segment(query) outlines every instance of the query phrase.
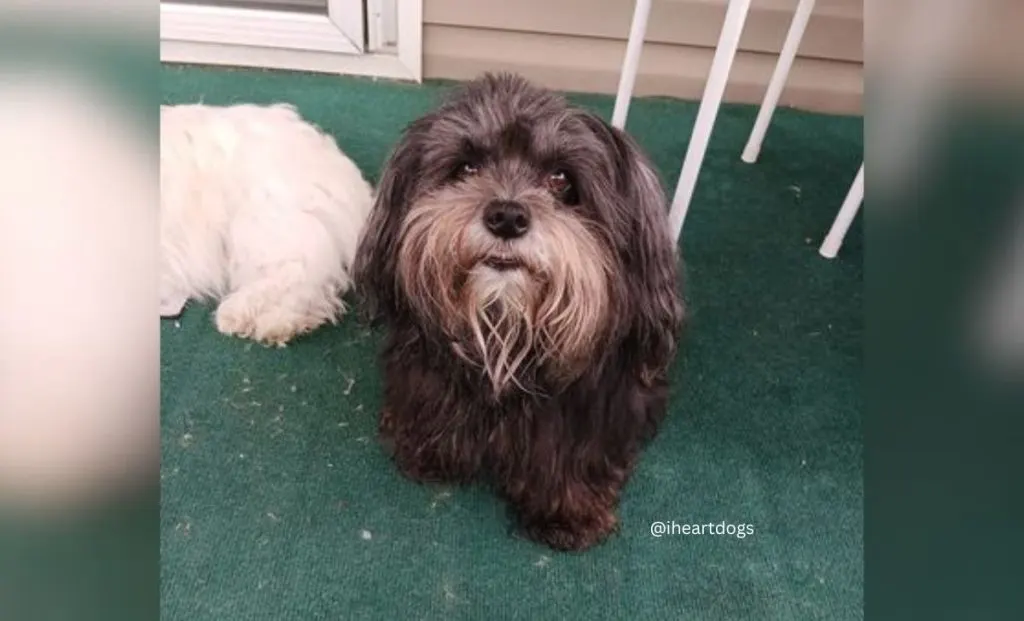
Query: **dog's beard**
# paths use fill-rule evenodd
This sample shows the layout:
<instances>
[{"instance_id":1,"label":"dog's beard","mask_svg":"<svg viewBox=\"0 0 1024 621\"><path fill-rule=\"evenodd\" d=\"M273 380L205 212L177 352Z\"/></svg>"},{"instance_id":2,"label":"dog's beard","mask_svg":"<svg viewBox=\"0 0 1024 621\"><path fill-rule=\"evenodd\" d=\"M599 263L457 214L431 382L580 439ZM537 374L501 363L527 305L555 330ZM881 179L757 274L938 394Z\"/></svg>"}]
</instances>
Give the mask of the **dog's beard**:
<instances>
[{"instance_id":1,"label":"dog's beard","mask_svg":"<svg viewBox=\"0 0 1024 621\"><path fill-rule=\"evenodd\" d=\"M612 262L605 248L583 220L569 211L557 209L543 191L517 196L517 200L531 205L533 224L527 236L510 243L494 238L482 226L480 216L485 194L464 183L432 194L414 204L402 225L398 267L400 285L418 315L439 328L452 343L453 351L467 362L482 369L498 396L511 386L533 392L540 377L549 383L570 381L583 372L608 328L609 292Z\"/></svg>"}]
</instances>

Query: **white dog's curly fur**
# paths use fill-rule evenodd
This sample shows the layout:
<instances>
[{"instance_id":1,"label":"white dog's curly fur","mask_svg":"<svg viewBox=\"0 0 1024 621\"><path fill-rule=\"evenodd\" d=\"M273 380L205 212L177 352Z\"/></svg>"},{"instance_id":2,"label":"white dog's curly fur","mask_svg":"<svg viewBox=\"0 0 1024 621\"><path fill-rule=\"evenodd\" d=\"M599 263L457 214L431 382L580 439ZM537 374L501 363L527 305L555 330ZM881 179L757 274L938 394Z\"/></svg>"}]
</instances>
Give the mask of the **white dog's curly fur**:
<instances>
[{"instance_id":1,"label":"white dog's curly fur","mask_svg":"<svg viewBox=\"0 0 1024 621\"><path fill-rule=\"evenodd\" d=\"M326 322L335 322L344 310L341 297L350 286L349 270L372 203L372 189L354 163L340 151L333 139L307 122L290 105L240 105L221 107L198 104L161 107L161 316L177 315L188 299L220 299L215 322L221 332L279 345Z\"/></svg>"}]
</instances>

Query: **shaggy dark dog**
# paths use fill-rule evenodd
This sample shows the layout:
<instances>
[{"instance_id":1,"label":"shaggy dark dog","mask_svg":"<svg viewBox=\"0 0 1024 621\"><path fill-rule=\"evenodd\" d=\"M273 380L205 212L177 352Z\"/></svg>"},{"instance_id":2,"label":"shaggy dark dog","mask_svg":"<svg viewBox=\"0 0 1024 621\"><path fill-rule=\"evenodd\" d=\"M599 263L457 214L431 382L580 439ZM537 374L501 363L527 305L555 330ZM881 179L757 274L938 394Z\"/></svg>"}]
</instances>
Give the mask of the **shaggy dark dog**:
<instances>
[{"instance_id":1,"label":"shaggy dark dog","mask_svg":"<svg viewBox=\"0 0 1024 621\"><path fill-rule=\"evenodd\" d=\"M563 98L511 75L485 76L467 85L455 98L410 126L384 168L372 214L356 257L355 278L373 313L390 329L383 356L385 391L379 429L400 470L415 480L459 482L485 478L508 500L526 535L558 549L583 549L604 539L616 526L615 506L645 441L653 435L666 410L666 371L673 357L684 311L677 284L678 256L668 228L665 198L655 171L630 138L589 112L569 106Z\"/></svg>"}]
</instances>

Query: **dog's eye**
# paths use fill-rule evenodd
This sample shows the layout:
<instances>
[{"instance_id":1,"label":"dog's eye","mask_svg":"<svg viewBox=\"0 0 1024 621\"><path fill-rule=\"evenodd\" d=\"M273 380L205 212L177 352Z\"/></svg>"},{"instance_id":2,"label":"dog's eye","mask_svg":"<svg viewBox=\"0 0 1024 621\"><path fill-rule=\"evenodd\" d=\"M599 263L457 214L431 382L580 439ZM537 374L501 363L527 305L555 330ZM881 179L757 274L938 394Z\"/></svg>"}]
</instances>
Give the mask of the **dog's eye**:
<instances>
[{"instance_id":1,"label":"dog's eye","mask_svg":"<svg viewBox=\"0 0 1024 621\"><path fill-rule=\"evenodd\" d=\"M474 164L466 162L460 164L456 172L457 176L461 177L465 177L474 175L479 172L479 168Z\"/></svg>"},{"instance_id":2,"label":"dog's eye","mask_svg":"<svg viewBox=\"0 0 1024 621\"><path fill-rule=\"evenodd\" d=\"M547 181L548 188L555 194L560 197L568 196L573 188L572 183L568 175L565 171L559 170L549 174Z\"/></svg>"},{"instance_id":3,"label":"dog's eye","mask_svg":"<svg viewBox=\"0 0 1024 621\"><path fill-rule=\"evenodd\" d=\"M573 206L578 204L579 200L577 189L573 181L573 177L565 169L557 169L548 175L546 180L546 184L549 190L563 205Z\"/></svg>"}]
</instances>

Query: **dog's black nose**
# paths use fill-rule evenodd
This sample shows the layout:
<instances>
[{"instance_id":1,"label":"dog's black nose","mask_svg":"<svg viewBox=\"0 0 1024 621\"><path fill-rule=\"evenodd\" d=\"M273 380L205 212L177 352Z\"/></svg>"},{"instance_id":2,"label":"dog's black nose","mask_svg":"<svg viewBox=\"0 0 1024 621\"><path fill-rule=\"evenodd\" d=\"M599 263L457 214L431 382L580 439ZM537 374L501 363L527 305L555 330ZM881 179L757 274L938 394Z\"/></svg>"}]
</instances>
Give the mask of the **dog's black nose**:
<instances>
[{"instance_id":1,"label":"dog's black nose","mask_svg":"<svg viewBox=\"0 0 1024 621\"><path fill-rule=\"evenodd\" d=\"M512 201L496 200L488 204L484 211L483 218L485 226L494 235L503 239L514 239L522 236L528 231L530 224L530 219L526 210L520 203Z\"/></svg>"}]
</instances>

